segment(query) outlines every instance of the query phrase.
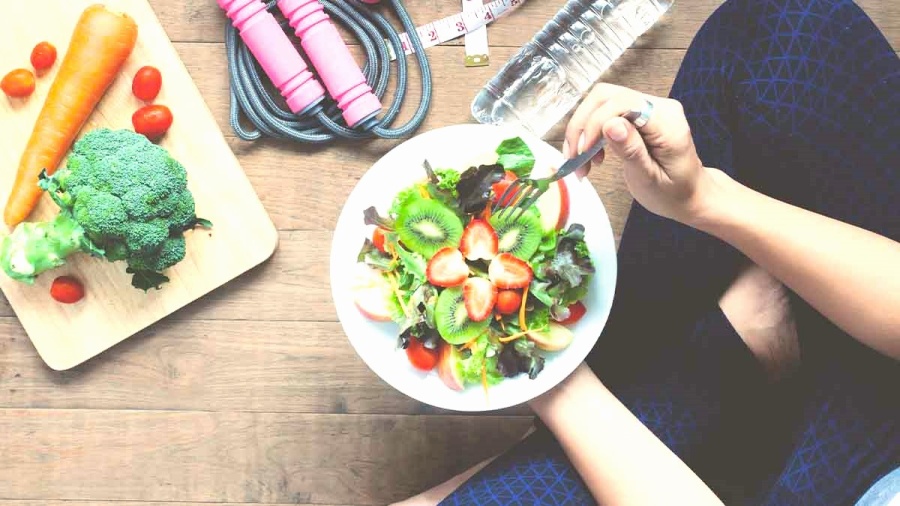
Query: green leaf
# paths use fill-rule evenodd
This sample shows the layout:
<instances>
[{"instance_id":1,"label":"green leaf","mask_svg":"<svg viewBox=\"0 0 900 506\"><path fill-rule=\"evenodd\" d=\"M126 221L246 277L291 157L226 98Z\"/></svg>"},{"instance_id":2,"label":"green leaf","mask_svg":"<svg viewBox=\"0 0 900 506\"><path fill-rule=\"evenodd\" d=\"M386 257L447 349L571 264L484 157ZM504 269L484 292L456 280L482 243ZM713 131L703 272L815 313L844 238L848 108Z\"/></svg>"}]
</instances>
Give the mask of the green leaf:
<instances>
[{"instance_id":1,"label":"green leaf","mask_svg":"<svg viewBox=\"0 0 900 506\"><path fill-rule=\"evenodd\" d=\"M499 372L497 368L497 361L501 347L490 340L487 332L480 337L470 349L471 353L465 358L457 362L460 375L465 385L482 383L482 371L486 368L488 384L493 385L503 381L503 376Z\"/></svg>"},{"instance_id":2,"label":"green leaf","mask_svg":"<svg viewBox=\"0 0 900 506\"><path fill-rule=\"evenodd\" d=\"M458 198L458 192L456 187L460 179L461 174L457 171L453 169L436 169L435 173L438 179L437 189L449 193L454 199Z\"/></svg>"},{"instance_id":3,"label":"green leaf","mask_svg":"<svg viewBox=\"0 0 900 506\"><path fill-rule=\"evenodd\" d=\"M424 257L420 254L406 250L398 243L394 244L394 245L401 264L408 273L412 274L416 281L420 284L424 283L426 279L426 273L427 263Z\"/></svg>"},{"instance_id":4,"label":"green leaf","mask_svg":"<svg viewBox=\"0 0 900 506\"><path fill-rule=\"evenodd\" d=\"M194 221L191 228L198 227L206 229L210 229L214 227L211 221L207 219L197 217Z\"/></svg>"},{"instance_id":5,"label":"green leaf","mask_svg":"<svg viewBox=\"0 0 900 506\"><path fill-rule=\"evenodd\" d=\"M160 289L161 285L169 281L169 278L158 272L146 270L136 270L129 267L125 269L127 274L133 274L131 283L133 287L140 289L146 292L153 288Z\"/></svg>"},{"instance_id":6,"label":"green leaf","mask_svg":"<svg viewBox=\"0 0 900 506\"><path fill-rule=\"evenodd\" d=\"M393 231L394 227L394 220L380 216L377 210L374 206L371 206L364 210L364 223L367 225L373 225L381 228L387 231Z\"/></svg>"},{"instance_id":7,"label":"green leaf","mask_svg":"<svg viewBox=\"0 0 900 506\"><path fill-rule=\"evenodd\" d=\"M495 152L498 154L498 163L504 167L504 169L513 172L519 177L527 177L531 172L535 163L535 159L533 153L526 143L519 137L507 139L502 142Z\"/></svg>"}]
</instances>

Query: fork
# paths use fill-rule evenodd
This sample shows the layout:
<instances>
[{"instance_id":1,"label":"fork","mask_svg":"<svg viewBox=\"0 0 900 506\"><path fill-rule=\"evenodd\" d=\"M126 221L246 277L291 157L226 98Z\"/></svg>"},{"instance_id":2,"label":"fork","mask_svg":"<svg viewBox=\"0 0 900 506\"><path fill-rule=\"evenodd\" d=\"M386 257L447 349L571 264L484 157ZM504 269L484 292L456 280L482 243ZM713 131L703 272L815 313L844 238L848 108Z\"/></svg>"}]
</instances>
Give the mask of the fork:
<instances>
[{"instance_id":1,"label":"fork","mask_svg":"<svg viewBox=\"0 0 900 506\"><path fill-rule=\"evenodd\" d=\"M606 145L606 139L602 137L597 142L579 155L569 159L551 176L539 179L525 178L516 179L497 200L492 207L492 211L498 218L509 212L513 212L518 208L518 214L514 216L513 221L517 220L526 210L536 203L539 198L548 190L551 184L567 176L596 156ZM640 111L630 111L622 116L632 122L640 116Z\"/></svg>"}]
</instances>

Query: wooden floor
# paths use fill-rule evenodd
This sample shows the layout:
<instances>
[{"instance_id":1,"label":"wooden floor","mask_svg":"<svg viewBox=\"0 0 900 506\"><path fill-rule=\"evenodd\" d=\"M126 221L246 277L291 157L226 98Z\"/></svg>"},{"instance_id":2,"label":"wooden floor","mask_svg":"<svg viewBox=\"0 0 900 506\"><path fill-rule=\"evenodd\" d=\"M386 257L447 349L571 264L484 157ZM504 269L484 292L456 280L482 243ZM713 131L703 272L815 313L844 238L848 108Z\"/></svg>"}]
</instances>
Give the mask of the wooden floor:
<instances>
[{"instance_id":1,"label":"wooden floor","mask_svg":"<svg viewBox=\"0 0 900 506\"><path fill-rule=\"evenodd\" d=\"M343 335L331 303L326 263L332 231L342 204L358 177L396 142L383 141L318 149L269 141L247 143L234 138L228 125L228 86L223 44L223 17L214 0L150 0L281 233L281 246L272 261L77 369L59 374L44 366L5 301L0 306L0 505L125 503L131 501L159 504L215 503L385 504L422 490L511 445L532 423L526 408L479 416L462 416L425 407L390 389L359 360ZM465 69L460 42L427 51L435 74L435 103L423 130L470 120L469 103L478 89L565 1L531 0L518 12L490 27L491 67ZM668 16L608 72L607 80L665 95L692 36L720 0L679 0ZM630 202L615 165L592 175L619 233ZM861 3L897 49L900 45L900 1L866 0ZM444 0L408 0L413 17L420 23L455 12L459 2ZM548 137L559 140L559 128Z\"/></svg>"}]
</instances>

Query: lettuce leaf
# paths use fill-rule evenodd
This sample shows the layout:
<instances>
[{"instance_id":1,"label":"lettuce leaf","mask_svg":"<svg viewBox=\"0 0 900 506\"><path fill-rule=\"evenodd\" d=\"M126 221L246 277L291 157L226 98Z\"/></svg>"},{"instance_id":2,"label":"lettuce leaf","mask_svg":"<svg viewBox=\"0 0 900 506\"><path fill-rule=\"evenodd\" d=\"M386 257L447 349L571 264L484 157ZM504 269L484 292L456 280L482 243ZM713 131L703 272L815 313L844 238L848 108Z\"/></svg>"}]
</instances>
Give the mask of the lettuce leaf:
<instances>
[{"instance_id":1,"label":"lettuce leaf","mask_svg":"<svg viewBox=\"0 0 900 506\"><path fill-rule=\"evenodd\" d=\"M586 296L590 280L595 271L584 237L584 227L579 224L573 224L564 232L559 235L553 255L549 254L539 263L533 266L535 276L530 287L530 293L536 299L550 308L551 316L558 319L563 315L566 308Z\"/></svg>"},{"instance_id":2,"label":"lettuce leaf","mask_svg":"<svg viewBox=\"0 0 900 506\"><path fill-rule=\"evenodd\" d=\"M503 375L498 371L497 367L500 350L500 345L491 341L488 333L484 333L470 349L465 352L468 356L458 361L458 366L460 375L465 385L482 383L482 371L486 366L486 371L487 381L489 385L494 385L503 381Z\"/></svg>"},{"instance_id":3,"label":"lettuce leaf","mask_svg":"<svg viewBox=\"0 0 900 506\"><path fill-rule=\"evenodd\" d=\"M535 164L535 159L531 150L525 142L519 137L504 140L497 149L498 158L497 163L503 166L504 169L513 172L520 178L529 176Z\"/></svg>"},{"instance_id":4,"label":"lettuce leaf","mask_svg":"<svg viewBox=\"0 0 900 506\"><path fill-rule=\"evenodd\" d=\"M371 240L367 238L364 243L358 255L357 261L365 263L370 266L385 271L392 271L397 267L397 263L390 255L383 253L376 248Z\"/></svg>"},{"instance_id":5,"label":"lettuce leaf","mask_svg":"<svg viewBox=\"0 0 900 506\"><path fill-rule=\"evenodd\" d=\"M530 379L535 379L544 367L545 361L544 357L539 354L533 342L525 338L521 338L504 346L498 357L497 371L505 377L514 377L524 373L528 375Z\"/></svg>"},{"instance_id":6,"label":"lettuce leaf","mask_svg":"<svg viewBox=\"0 0 900 506\"><path fill-rule=\"evenodd\" d=\"M503 166L496 165L484 165L470 168L461 174L460 179L456 186L458 193L459 208L464 214L469 215L479 213L484 210L492 194L492 186L504 177Z\"/></svg>"}]
</instances>

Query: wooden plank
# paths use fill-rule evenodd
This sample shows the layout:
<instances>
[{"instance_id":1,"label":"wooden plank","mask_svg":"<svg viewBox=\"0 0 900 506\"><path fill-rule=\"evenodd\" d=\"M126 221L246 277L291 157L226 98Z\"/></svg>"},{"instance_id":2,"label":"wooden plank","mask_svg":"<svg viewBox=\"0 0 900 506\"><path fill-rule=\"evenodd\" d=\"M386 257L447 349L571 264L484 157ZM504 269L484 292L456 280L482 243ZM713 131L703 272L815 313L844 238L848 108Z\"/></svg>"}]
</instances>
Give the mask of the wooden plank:
<instances>
[{"instance_id":1,"label":"wooden plank","mask_svg":"<svg viewBox=\"0 0 900 506\"><path fill-rule=\"evenodd\" d=\"M490 67L463 67L464 47L434 47L429 55L432 69L439 69L433 80L434 92L432 106L420 132L448 125L474 122L470 112L470 105L480 89L496 72ZM213 113L220 128L229 136L233 134L229 118L230 98L224 44L213 43L209 44L175 44L178 52L197 84L204 99ZM636 49L627 52L604 74L603 79L608 82L632 87L651 94L663 96L667 95L684 55L684 50L653 50ZM333 144L325 148L295 143L283 143L293 154L304 156L314 156L328 150L337 150L349 163L358 162L356 158L384 153L388 147L396 145L398 141L355 141ZM395 127L404 124L413 114L421 98L418 67L411 64L409 91ZM558 127L547 134L544 139L561 140L565 124L564 120ZM514 54L514 48L498 48L491 53L498 58L508 58ZM393 100L393 79L383 102L390 104ZM248 145L248 150L262 151L259 141ZM247 168L242 155L247 152L236 150L242 165Z\"/></svg>"},{"instance_id":2,"label":"wooden plank","mask_svg":"<svg viewBox=\"0 0 900 506\"><path fill-rule=\"evenodd\" d=\"M0 318L0 403L0 407L32 408L125 409L161 409L257 412L388 414L462 414L429 407L398 392L379 379L358 357L336 322L211 321L207 320L184 321L166 320L77 368L63 372L53 371L44 366L14 318ZM526 405L493 413L531 415Z\"/></svg>"},{"instance_id":3,"label":"wooden plank","mask_svg":"<svg viewBox=\"0 0 900 506\"><path fill-rule=\"evenodd\" d=\"M150 0L172 40L180 42L220 42L224 40L225 15L214 2L203 0ZM675 4L653 29L638 40L638 46L661 48L686 48L702 24L722 2L722 0L676 0ZM509 17L496 22L488 28L491 47L519 47L528 41L552 16L567 0L531 0ZM859 0L858 3L880 28L896 48L900 39L900 3L893 0ZM459 12L459 2L448 2L444 0L417 0L404 2L415 23L419 25ZM505 60L492 57L492 68L497 68ZM451 44L461 45L461 38ZM350 37L344 38L353 44Z\"/></svg>"},{"instance_id":4,"label":"wooden plank","mask_svg":"<svg viewBox=\"0 0 900 506\"><path fill-rule=\"evenodd\" d=\"M91 281L91 291L81 303L71 306L53 303L47 292L54 276L42 276L33 287L0 275L0 286L49 366L58 369L68 369L96 355L231 280L267 259L277 245L277 232L192 81L145 0L109 0L108 7L129 13L141 27L134 50L81 133L100 128L132 129L131 114L142 105L131 93L131 80L136 71L145 64L157 65L166 77L166 84L158 102L169 105L178 119L160 144L185 166L198 213L215 223L215 231L187 233L187 258L165 273L173 280L163 289L146 294L132 287L123 262L114 264L80 254L58 272ZM0 33L0 68L14 68L31 49L35 40L53 40L62 56L65 52L76 20L91 0L56 0L48 11L46 3L17 2L7 5L4 15L19 22L7 25ZM4 119L4 134L0 139L0 194L4 200L9 194L19 161L60 64L56 65L29 100L0 100L0 114ZM35 220L55 218L60 209L46 194L30 218Z\"/></svg>"},{"instance_id":5,"label":"wooden plank","mask_svg":"<svg viewBox=\"0 0 900 506\"><path fill-rule=\"evenodd\" d=\"M4 435L0 473L2 499L106 501L176 501L339 504L385 504L417 493L514 444L532 424L529 418L489 417L302 415L283 413L242 413L57 410L0 410L0 434Z\"/></svg>"}]
</instances>

